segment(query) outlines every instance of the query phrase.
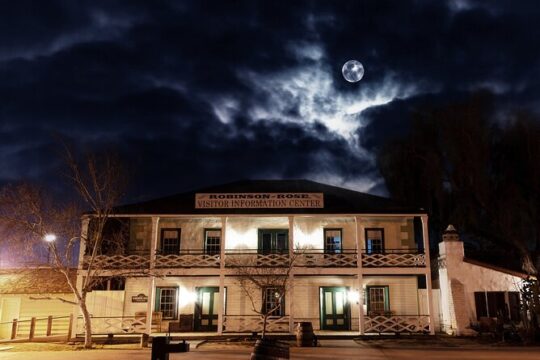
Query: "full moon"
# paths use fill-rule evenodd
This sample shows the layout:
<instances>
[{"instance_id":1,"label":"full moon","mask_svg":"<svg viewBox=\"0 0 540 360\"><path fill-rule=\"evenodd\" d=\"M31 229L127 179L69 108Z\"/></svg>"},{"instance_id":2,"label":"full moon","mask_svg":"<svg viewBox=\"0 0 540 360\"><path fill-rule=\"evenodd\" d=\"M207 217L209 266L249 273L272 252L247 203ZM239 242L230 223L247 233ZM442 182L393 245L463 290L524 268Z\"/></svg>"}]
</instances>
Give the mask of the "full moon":
<instances>
[{"instance_id":1,"label":"full moon","mask_svg":"<svg viewBox=\"0 0 540 360\"><path fill-rule=\"evenodd\" d=\"M349 60L343 65L342 70L343 77L349 82L353 83L361 80L364 74L364 68L362 64L358 61L356 60Z\"/></svg>"}]
</instances>

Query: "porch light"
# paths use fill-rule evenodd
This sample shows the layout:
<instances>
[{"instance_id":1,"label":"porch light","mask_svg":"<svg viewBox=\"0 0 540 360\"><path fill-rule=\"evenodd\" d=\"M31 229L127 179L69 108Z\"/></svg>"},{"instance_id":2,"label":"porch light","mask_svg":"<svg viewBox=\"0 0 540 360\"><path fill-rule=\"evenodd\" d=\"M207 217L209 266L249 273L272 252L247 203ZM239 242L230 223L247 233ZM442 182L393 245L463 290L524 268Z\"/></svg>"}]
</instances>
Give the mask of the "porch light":
<instances>
[{"instance_id":1,"label":"porch light","mask_svg":"<svg viewBox=\"0 0 540 360\"><path fill-rule=\"evenodd\" d=\"M347 293L347 297L349 302L358 304L360 300L360 294L358 290L349 290Z\"/></svg>"},{"instance_id":2,"label":"porch light","mask_svg":"<svg viewBox=\"0 0 540 360\"><path fill-rule=\"evenodd\" d=\"M182 287L180 288L179 297L179 306L182 307L192 304L194 304L197 300L197 293L193 291L187 289L187 288Z\"/></svg>"}]
</instances>

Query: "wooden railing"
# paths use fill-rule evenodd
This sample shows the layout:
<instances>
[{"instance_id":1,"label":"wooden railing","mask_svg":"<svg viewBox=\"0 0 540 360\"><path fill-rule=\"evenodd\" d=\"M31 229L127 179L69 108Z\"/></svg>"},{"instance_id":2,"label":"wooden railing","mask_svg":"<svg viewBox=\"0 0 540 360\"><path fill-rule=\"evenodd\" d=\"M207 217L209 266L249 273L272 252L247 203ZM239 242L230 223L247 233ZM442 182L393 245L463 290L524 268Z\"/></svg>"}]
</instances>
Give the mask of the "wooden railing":
<instances>
[{"instance_id":1,"label":"wooden railing","mask_svg":"<svg viewBox=\"0 0 540 360\"><path fill-rule=\"evenodd\" d=\"M414 249L386 249L382 251L364 251L361 256L363 267L426 267L426 258L424 252Z\"/></svg>"},{"instance_id":2,"label":"wooden railing","mask_svg":"<svg viewBox=\"0 0 540 360\"><path fill-rule=\"evenodd\" d=\"M143 269L149 267L150 256L148 255L96 255L92 264L92 268L97 269ZM88 268L90 260L90 256L85 256L83 259L83 268Z\"/></svg>"},{"instance_id":3,"label":"wooden railing","mask_svg":"<svg viewBox=\"0 0 540 360\"><path fill-rule=\"evenodd\" d=\"M261 332L263 328L263 319L258 315L224 315L223 320L224 332L235 332L242 333ZM267 324L266 331L271 332L289 332L289 316L272 316L267 319Z\"/></svg>"},{"instance_id":4,"label":"wooden railing","mask_svg":"<svg viewBox=\"0 0 540 360\"><path fill-rule=\"evenodd\" d=\"M364 326L365 326L364 332L367 333L429 333L429 315L391 315L387 316L383 315L372 315L370 316L365 316Z\"/></svg>"},{"instance_id":5,"label":"wooden railing","mask_svg":"<svg viewBox=\"0 0 540 360\"><path fill-rule=\"evenodd\" d=\"M209 253L199 249L182 249L176 254L164 254L158 251L156 254L155 265L156 268L175 268L206 267L215 268L220 267L220 253Z\"/></svg>"},{"instance_id":6,"label":"wooden railing","mask_svg":"<svg viewBox=\"0 0 540 360\"><path fill-rule=\"evenodd\" d=\"M269 267L288 267L289 265L290 259L288 250L276 252L262 252L257 249L244 249L240 250L226 250L225 262L225 266L229 267L246 266Z\"/></svg>"},{"instance_id":7,"label":"wooden railing","mask_svg":"<svg viewBox=\"0 0 540 360\"><path fill-rule=\"evenodd\" d=\"M145 333L146 329L146 316L132 316L128 317L91 317L92 334L138 334ZM77 334L85 334L84 321L82 317L78 317L77 322Z\"/></svg>"},{"instance_id":8,"label":"wooden railing","mask_svg":"<svg viewBox=\"0 0 540 360\"><path fill-rule=\"evenodd\" d=\"M337 252L328 253L323 249L310 249L308 250L295 250L295 255L296 257L294 265L301 267L358 267L357 258L357 253L355 249L343 249Z\"/></svg>"},{"instance_id":9,"label":"wooden railing","mask_svg":"<svg viewBox=\"0 0 540 360\"><path fill-rule=\"evenodd\" d=\"M41 318L33 317L32 318L23 320L15 319L9 322L4 322L0 323L0 328L4 334L9 333L10 335L3 340L27 339L31 342L37 338L63 336L69 339L71 334L71 329L73 325L73 315L68 316L50 316Z\"/></svg>"}]
</instances>

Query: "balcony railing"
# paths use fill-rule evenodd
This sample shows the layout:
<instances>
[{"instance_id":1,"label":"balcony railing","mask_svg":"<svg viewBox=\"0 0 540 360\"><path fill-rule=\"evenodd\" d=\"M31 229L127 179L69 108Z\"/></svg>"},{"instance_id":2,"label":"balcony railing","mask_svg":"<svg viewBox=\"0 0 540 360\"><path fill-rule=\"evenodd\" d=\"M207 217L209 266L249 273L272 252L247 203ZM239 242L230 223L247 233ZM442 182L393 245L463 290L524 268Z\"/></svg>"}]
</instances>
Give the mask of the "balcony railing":
<instances>
[{"instance_id":1,"label":"balcony railing","mask_svg":"<svg viewBox=\"0 0 540 360\"><path fill-rule=\"evenodd\" d=\"M290 259L288 250L272 251L270 252L257 249L242 249L240 250L233 249L229 250L226 250L225 262L225 266L230 267L248 266L267 267L288 267L289 265Z\"/></svg>"},{"instance_id":2,"label":"balcony railing","mask_svg":"<svg viewBox=\"0 0 540 360\"><path fill-rule=\"evenodd\" d=\"M382 315L373 315L371 316L365 316L365 333L429 333L429 315L392 315L388 316Z\"/></svg>"},{"instance_id":3,"label":"balcony railing","mask_svg":"<svg viewBox=\"0 0 540 360\"><path fill-rule=\"evenodd\" d=\"M295 250L295 266L304 267L358 267L357 258L357 253L355 249L343 249L338 252L329 253L322 249L311 249L307 250Z\"/></svg>"},{"instance_id":4,"label":"balcony railing","mask_svg":"<svg viewBox=\"0 0 540 360\"><path fill-rule=\"evenodd\" d=\"M92 264L92 268L97 269L143 269L149 267L149 263L150 255L96 255ZM91 256L85 256L83 260L83 268L88 268L90 262Z\"/></svg>"},{"instance_id":5,"label":"balcony railing","mask_svg":"<svg viewBox=\"0 0 540 360\"><path fill-rule=\"evenodd\" d=\"M224 332L237 332L241 333L248 332L258 332L262 331L263 325L263 321L261 317L257 315L225 315L223 319ZM286 316L272 316L268 317L266 330L269 332L289 332L289 317L285 315Z\"/></svg>"},{"instance_id":6,"label":"balcony railing","mask_svg":"<svg viewBox=\"0 0 540 360\"><path fill-rule=\"evenodd\" d=\"M426 267L426 260L424 252L416 249L386 249L383 251L378 252L372 251L364 251L361 256L363 267Z\"/></svg>"},{"instance_id":7,"label":"balcony railing","mask_svg":"<svg viewBox=\"0 0 540 360\"><path fill-rule=\"evenodd\" d=\"M157 252L155 262L155 268L188 268L195 267L218 268L220 267L220 254L215 252L210 253L199 249L181 249L178 253L172 254L164 254L160 252Z\"/></svg>"}]
</instances>

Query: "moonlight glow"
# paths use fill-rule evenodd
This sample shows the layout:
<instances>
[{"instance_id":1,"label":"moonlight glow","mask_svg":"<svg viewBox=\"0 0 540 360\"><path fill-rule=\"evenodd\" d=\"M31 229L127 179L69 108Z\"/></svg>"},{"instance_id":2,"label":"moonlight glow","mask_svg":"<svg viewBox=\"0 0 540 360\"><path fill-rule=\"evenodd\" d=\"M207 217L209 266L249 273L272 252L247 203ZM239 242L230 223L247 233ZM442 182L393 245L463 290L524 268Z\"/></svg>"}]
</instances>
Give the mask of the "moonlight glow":
<instances>
[{"instance_id":1,"label":"moonlight glow","mask_svg":"<svg viewBox=\"0 0 540 360\"><path fill-rule=\"evenodd\" d=\"M343 65L342 70L343 77L349 82L353 83L361 80L364 74L364 68L362 64L358 61L356 60L349 60Z\"/></svg>"}]
</instances>

